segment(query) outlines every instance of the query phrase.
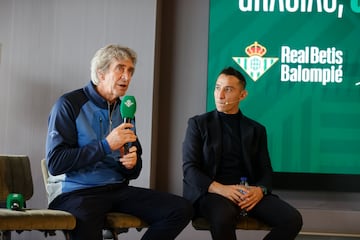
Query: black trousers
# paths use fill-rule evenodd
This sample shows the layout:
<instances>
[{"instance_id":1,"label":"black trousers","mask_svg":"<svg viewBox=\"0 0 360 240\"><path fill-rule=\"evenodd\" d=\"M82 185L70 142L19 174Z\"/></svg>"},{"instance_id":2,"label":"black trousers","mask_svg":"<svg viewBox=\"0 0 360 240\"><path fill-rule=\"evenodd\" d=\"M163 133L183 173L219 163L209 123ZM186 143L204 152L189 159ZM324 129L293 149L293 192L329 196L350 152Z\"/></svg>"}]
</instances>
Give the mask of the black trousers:
<instances>
[{"instance_id":1,"label":"black trousers","mask_svg":"<svg viewBox=\"0 0 360 240\"><path fill-rule=\"evenodd\" d=\"M187 225L190 221L193 213L193 209L190 203L182 197L173 194L165 193L143 188L128 186L124 184L111 185L80 190L69 193L62 194L53 200L49 206L50 209L54 209L67 211L73 214L76 218L76 227L71 233L71 240L102 240L102 231L106 213L111 212L121 212L131 214L139 217L148 223L149 227L142 237L143 240L147 239L166 240L174 239Z\"/></svg>"},{"instance_id":2,"label":"black trousers","mask_svg":"<svg viewBox=\"0 0 360 240\"><path fill-rule=\"evenodd\" d=\"M266 196L247 214L262 221L272 227L272 230L266 235L264 239L269 240L294 240L301 229L303 223L301 214L293 207L275 195L269 195ZM218 194L208 193L197 201L195 205L196 214L204 217L209 221L211 228L210 230L213 240L236 240L235 228L236 222L240 215L240 208L230 200Z\"/></svg>"}]
</instances>

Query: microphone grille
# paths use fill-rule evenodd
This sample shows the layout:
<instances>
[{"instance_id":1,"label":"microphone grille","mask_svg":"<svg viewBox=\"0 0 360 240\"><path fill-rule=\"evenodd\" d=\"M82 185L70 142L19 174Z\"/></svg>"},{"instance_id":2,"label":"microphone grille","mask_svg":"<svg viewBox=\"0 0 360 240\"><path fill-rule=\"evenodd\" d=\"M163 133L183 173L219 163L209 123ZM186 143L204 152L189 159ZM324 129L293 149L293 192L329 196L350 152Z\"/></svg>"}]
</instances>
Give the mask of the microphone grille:
<instances>
[{"instance_id":1,"label":"microphone grille","mask_svg":"<svg viewBox=\"0 0 360 240\"><path fill-rule=\"evenodd\" d=\"M120 110L120 112L123 118L130 118L130 119L134 118L135 113L136 109L136 101L134 96L132 96L126 95L126 97L125 95L121 101Z\"/></svg>"}]
</instances>

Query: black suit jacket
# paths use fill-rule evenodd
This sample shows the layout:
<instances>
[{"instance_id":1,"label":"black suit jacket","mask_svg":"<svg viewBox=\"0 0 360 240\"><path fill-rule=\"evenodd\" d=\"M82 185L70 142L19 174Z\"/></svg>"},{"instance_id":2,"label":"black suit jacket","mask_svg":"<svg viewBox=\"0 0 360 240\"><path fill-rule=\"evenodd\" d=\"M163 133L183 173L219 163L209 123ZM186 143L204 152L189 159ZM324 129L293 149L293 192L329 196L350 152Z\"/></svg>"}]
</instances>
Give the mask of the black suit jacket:
<instances>
[{"instance_id":1,"label":"black suit jacket","mask_svg":"<svg viewBox=\"0 0 360 240\"><path fill-rule=\"evenodd\" d=\"M218 113L215 109L214 111L195 116L188 120L188 126L183 144L183 196L187 199L194 203L200 197L208 192L208 187L214 180L221 159L222 145L222 139L220 118ZM271 193L272 185L272 168L268 152L266 130L264 126L253 120L241 114L241 119L240 124L243 154L244 162L248 176L248 181L250 185L260 185L265 186Z\"/></svg>"}]
</instances>

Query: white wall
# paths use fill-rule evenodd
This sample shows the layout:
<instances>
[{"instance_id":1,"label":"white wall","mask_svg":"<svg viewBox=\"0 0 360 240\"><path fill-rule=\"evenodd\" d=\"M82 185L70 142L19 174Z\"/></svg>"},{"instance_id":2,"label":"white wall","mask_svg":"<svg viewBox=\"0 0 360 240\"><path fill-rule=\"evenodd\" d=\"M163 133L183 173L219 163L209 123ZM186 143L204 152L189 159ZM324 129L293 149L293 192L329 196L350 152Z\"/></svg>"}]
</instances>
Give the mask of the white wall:
<instances>
[{"instance_id":1,"label":"white wall","mask_svg":"<svg viewBox=\"0 0 360 240\"><path fill-rule=\"evenodd\" d=\"M0 43L1 47L0 64L0 154L25 154L30 157L35 188L33 197L28 203L28 207L35 208L43 208L47 206L40 168L40 161L44 156L48 114L53 103L62 93L84 86L90 79L90 60L97 49L109 43L119 43L133 48L138 54L138 61L134 77L128 93L136 96L138 109L136 114L138 135L143 146L143 170L138 180L133 183L140 186L149 186L152 125L152 110L154 78L155 32L157 0L31 0L0 0ZM39 233L34 232L21 234L22 239L40 239ZM13 239L18 239L17 234L13 234Z\"/></svg>"}]
</instances>

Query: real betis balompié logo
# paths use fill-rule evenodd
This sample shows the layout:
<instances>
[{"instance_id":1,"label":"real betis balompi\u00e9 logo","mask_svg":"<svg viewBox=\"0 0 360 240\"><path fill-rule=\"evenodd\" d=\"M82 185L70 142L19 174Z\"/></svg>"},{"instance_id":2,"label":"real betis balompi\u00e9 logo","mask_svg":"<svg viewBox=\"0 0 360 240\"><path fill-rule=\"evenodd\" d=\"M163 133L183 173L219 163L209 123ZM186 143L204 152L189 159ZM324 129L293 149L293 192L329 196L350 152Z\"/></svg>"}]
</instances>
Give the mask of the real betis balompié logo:
<instances>
[{"instance_id":1,"label":"real betis balompi\u00e9 logo","mask_svg":"<svg viewBox=\"0 0 360 240\"><path fill-rule=\"evenodd\" d=\"M255 81L256 81L269 69L278 61L278 58L272 57L262 57L266 54L267 50L266 48L255 41L254 43L245 48L245 52L250 57L232 57L235 62Z\"/></svg>"}]
</instances>

